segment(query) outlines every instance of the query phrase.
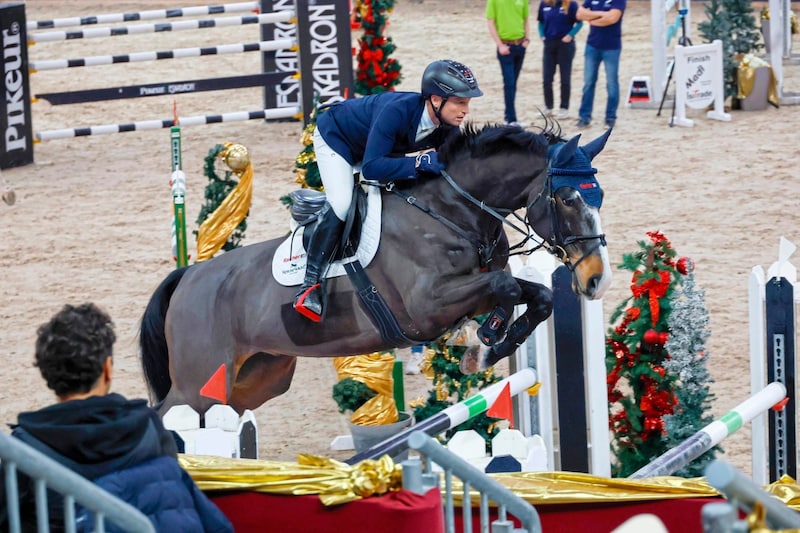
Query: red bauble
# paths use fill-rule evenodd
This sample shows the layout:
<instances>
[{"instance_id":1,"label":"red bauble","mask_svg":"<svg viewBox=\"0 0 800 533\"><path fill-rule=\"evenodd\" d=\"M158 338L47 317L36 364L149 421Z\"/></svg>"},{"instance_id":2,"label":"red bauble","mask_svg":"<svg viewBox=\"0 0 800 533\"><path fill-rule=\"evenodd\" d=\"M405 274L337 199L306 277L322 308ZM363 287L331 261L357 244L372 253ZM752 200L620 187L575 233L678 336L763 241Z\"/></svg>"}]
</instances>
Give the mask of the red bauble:
<instances>
[{"instance_id":1,"label":"red bauble","mask_svg":"<svg viewBox=\"0 0 800 533\"><path fill-rule=\"evenodd\" d=\"M658 345L665 345L668 339L668 332L658 332L654 330L650 329L645 332L643 336L643 340L649 344Z\"/></svg>"},{"instance_id":2,"label":"red bauble","mask_svg":"<svg viewBox=\"0 0 800 533\"><path fill-rule=\"evenodd\" d=\"M658 342L660 337L659 333L654 330L650 329L645 332L643 336L644 341L650 344L658 344Z\"/></svg>"},{"instance_id":3,"label":"red bauble","mask_svg":"<svg viewBox=\"0 0 800 533\"><path fill-rule=\"evenodd\" d=\"M694 262L691 258L687 257L682 257L676 262L676 267L679 273L686 275L694 270Z\"/></svg>"}]
</instances>

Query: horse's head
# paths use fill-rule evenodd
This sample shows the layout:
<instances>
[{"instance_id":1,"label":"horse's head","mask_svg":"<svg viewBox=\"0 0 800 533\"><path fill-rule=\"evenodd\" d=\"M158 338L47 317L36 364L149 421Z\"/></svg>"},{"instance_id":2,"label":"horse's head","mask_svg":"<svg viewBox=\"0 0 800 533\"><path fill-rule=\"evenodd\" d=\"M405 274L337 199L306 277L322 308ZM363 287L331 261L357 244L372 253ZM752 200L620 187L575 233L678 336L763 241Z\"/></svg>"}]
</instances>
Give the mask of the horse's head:
<instances>
[{"instance_id":1,"label":"horse's head","mask_svg":"<svg viewBox=\"0 0 800 533\"><path fill-rule=\"evenodd\" d=\"M611 283L611 268L599 213L604 195L595 176L596 170L591 165L591 161L603 148L610 133L610 128L603 135L582 147L578 146L580 134L567 141L550 146L547 156L547 173L544 189L534 194L528 205L527 216L534 230L545 240L547 249L572 271L574 291L591 299L600 298ZM547 209L541 209L541 202L546 202Z\"/></svg>"}]
</instances>

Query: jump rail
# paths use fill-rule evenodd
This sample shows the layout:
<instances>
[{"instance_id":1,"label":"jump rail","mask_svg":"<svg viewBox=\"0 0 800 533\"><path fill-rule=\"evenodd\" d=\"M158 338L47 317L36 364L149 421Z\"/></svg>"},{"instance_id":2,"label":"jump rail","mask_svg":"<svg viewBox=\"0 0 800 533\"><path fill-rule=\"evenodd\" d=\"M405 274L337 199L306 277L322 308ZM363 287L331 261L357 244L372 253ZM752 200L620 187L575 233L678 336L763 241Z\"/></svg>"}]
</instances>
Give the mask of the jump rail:
<instances>
[{"instance_id":1,"label":"jump rail","mask_svg":"<svg viewBox=\"0 0 800 533\"><path fill-rule=\"evenodd\" d=\"M139 131L170 128L175 125L175 119L164 119L160 120L151 120L122 124L114 124L44 131L36 133L36 142L66 138ZM269 119L298 118L301 113L300 107L284 108L245 112L234 112L214 115L179 117L177 122L182 126L188 126L228 122L244 121L258 119Z\"/></svg>"},{"instance_id":2,"label":"jump rail","mask_svg":"<svg viewBox=\"0 0 800 533\"><path fill-rule=\"evenodd\" d=\"M316 101L321 105L342 100L353 93L353 81L348 0L261 0L254 2L112 14L26 22L26 4L0 4L0 28L4 36L6 75L3 79L7 98L0 103L0 124L6 131L0 139L0 170L34 163L34 145L42 140L171 127L172 120L143 121L34 132L32 103L39 99L31 94L30 77L38 71L249 52L262 52L261 73L184 81L175 81L42 94L41 98L55 105L222 90L262 86L264 101L259 111L188 117L182 120L183 125L206 124L262 118L279 120L300 118L306 124ZM40 61L29 61L30 42L41 43L92 37L132 35L137 33L198 29L256 22L260 28L259 42L145 52ZM28 30L65 27L244 11L256 12L254 17L235 17L202 21L137 25L112 29L99 28L75 32L40 32L29 41Z\"/></svg>"},{"instance_id":3,"label":"jump rail","mask_svg":"<svg viewBox=\"0 0 800 533\"><path fill-rule=\"evenodd\" d=\"M263 41L255 43L241 43L222 45L211 47L199 47L176 49L164 51L136 52L131 54L96 56L72 59L62 59L31 62L30 67L32 72L70 68L94 66L124 63L128 63L202 56L261 51L261 52L291 49L296 45L295 39L281 39L272 41Z\"/></svg>"},{"instance_id":4,"label":"jump rail","mask_svg":"<svg viewBox=\"0 0 800 533\"><path fill-rule=\"evenodd\" d=\"M274 13L234 17L229 17L199 20L189 20L172 23L165 23L143 24L119 27L92 28L86 30L42 32L29 35L28 44L95 38L110 37L191 30L210 28L220 28L254 24L264 24L291 21L294 16L292 10Z\"/></svg>"},{"instance_id":5,"label":"jump rail","mask_svg":"<svg viewBox=\"0 0 800 533\"><path fill-rule=\"evenodd\" d=\"M62 27L78 26L113 23L139 21L166 18L173 18L187 16L199 16L211 14L230 13L253 11L259 11L259 5L257 1L208 6L203 6L124 13L106 14L84 17L70 17L38 21L29 21L26 25L27 30L48 29Z\"/></svg>"},{"instance_id":6,"label":"jump rail","mask_svg":"<svg viewBox=\"0 0 800 533\"><path fill-rule=\"evenodd\" d=\"M420 431L434 436L454 427L487 410L495 401L507 384L512 396L518 395L537 383L537 374L533 368L525 368L498 382L493 384L467 399L449 407L440 412L381 442L365 451L358 453L345 462L352 465L366 459L376 459L386 454L394 456L408 449L408 438L415 431Z\"/></svg>"}]
</instances>

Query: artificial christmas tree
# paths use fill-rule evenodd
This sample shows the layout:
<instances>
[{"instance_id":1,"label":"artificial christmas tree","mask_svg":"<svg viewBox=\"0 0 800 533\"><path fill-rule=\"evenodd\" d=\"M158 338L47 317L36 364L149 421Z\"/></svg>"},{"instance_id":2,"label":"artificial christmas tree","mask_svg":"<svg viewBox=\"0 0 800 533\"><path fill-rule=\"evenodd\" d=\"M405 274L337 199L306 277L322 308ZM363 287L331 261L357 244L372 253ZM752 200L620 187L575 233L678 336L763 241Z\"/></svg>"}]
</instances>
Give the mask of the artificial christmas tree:
<instances>
[{"instance_id":1,"label":"artificial christmas tree","mask_svg":"<svg viewBox=\"0 0 800 533\"><path fill-rule=\"evenodd\" d=\"M610 319L612 324L620 321L618 325L609 328L606 343L606 359L610 422L612 433L612 451L616 459L612 467L613 476L626 477L668 450L667 443L662 439L665 429L663 416L672 414L677 400L674 391L674 378L667 373L664 366L669 356L665 346L669 341L668 322L678 274L674 261L675 253L669 241L659 232L648 232L649 242L639 241L640 251L624 255L620 267L633 272L631 286L632 295L616 308Z\"/></svg>"},{"instance_id":2,"label":"artificial christmas tree","mask_svg":"<svg viewBox=\"0 0 800 533\"><path fill-rule=\"evenodd\" d=\"M473 393L501 380L494 373L493 368L474 374L462 374L459 367L461 357L467 348L463 346L448 346L445 338L426 346L426 361L423 366L423 373L432 373L433 387L429 392L428 399L409 402L414 411L414 417L417 423L438 413L451 406L468 398ZM472 429L479 433L490 448L492 439L499 431L497 424L498 420L490 417L486 413L482 413L445 432L445 441L449 440L456 432Z\"/></svg>"},{"instance_id":3,"label":"artificial christmas tree","mask_svg":"<svg viewBox=\"0 0 800 533\"><path fill-rule=\"evenodd\" d=\"M664 365L667 374L675 377L675 391L677 402L673 415L664 415L665 441L668 449L672 449L712 422L714 417L709 413L714 396L708 387L713 381L707 368L708 356L705 344L710 334L708 329L709 317L705 302L705 292L697 288L694 276L694 262L685 256L676 262L677 269L682 275L682 287L678 296L672 303L672 309L668 319L669 337L665 347L670 356ZM683 477L697 477L703 475L706 467L721 449L717 445L674 474Z\"/></svg>"},{"instance_id":4,"label":"artificial christmas tree","mask_svg":"<svg viewBox=\"0 0 800 533\"><path fill-rule=\"evenodd\" d=\"M364 31L358 42L356 77L354 88L357 94L366 95L381 93L392 90L401 80L401 66L395 59L388 57L395 51L396 47L390 37L385 37L384 32L388 23L388 14L394 6L394 0L355 0L354 9Z\"/></svg>"},{"instance_id":5,"label":"artificial christmas tree","mask_svg":"<svg viewBox=\"0 0 800 533\"><path fill-rule=\"evenodd\" d=\"M725 97L731 97L735 98L738 93L736 73L742 56L755 52L760 48L760 33L758 29L750 0L711 0L705 7L706 21L698 23L698 30L708 43L718 39L722 41L723 65L723 71L725 90Z\"/></svg>"}]
</instances>

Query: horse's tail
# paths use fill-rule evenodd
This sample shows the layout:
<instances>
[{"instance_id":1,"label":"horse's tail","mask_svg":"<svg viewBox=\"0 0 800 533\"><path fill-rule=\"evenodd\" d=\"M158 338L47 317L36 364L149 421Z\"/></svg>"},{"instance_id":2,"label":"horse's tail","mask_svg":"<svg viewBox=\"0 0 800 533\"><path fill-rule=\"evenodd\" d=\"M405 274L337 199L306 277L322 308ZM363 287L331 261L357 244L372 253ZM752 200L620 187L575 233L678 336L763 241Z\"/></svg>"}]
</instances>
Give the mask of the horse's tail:
<instances>
[{"instance_id":1,"label":"horse's tail","mask_svg":"<svg viewBox=\"0 0 800 533\"><path fill-rule=\"evenodd\" d=\"M171 381L169 373L168 348L165 333L165 320L171 297L178 284L189 267L184 267L172 271L161 283L152 295L141 320L139 341L141 362L146 381L157 402L163 401L171 387Z\"/></svg>"}]
</instances>

